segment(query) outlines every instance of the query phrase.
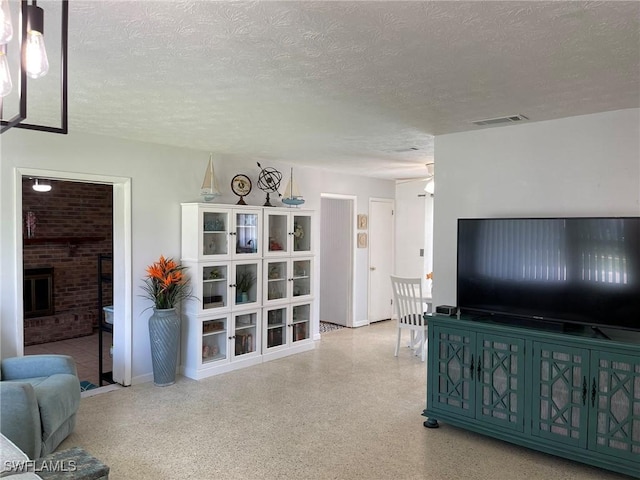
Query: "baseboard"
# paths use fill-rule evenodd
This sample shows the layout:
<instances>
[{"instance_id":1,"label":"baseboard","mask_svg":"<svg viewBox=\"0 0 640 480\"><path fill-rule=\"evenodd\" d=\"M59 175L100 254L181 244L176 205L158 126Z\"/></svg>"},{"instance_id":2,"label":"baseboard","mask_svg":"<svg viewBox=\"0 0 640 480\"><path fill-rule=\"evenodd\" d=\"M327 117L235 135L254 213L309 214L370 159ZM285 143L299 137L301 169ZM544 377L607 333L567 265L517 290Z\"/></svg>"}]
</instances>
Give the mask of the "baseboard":
<instances>
[{"instance_id":1,"label":"baseboard","mask_svg":"<svg viewBox=\"0 0 640 480\"><path fill-rule=\"evenodd\" d=\"M356 328L364 326L368 326L370 323L368 319L363 319L365 320L356 321L354 322L353 327L354 328Z\"/></svg>"},{"instance_id":2,"label":"baseboard","mask_svg":"<svg viewBox=\"0 0 640 480\"><path fill-rule=\"evenodd\" d=\"M150 382L154 381L153 380L153 374L154 373L150 372L145 374L134 377L132 377L131 384L132 385L140 384Z\"/></svg>"},{"instance_id":3,"label":"baseboard","mask_svg":"<svg viewBox=\"0 0 640 480\"><path fill-rule=\"evenodd\" d=\"M88 390L81 392L81 398L86 398L94 396L100 394L124 388L126 388L119 384L111 384Z\"/></svg>"}]
</instances>

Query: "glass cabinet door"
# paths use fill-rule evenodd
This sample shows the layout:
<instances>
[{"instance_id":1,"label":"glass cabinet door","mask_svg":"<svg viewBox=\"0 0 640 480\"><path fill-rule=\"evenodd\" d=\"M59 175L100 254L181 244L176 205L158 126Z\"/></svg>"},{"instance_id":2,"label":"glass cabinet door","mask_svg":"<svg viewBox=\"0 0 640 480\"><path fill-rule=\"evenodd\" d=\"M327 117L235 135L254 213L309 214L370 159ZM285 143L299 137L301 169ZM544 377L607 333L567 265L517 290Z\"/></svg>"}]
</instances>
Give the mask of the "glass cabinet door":
<instances>
[{"instance_id":1,"label":"glass cabinet door","mask_svg":"<svg viewBox=\"0 0 640 480\"><path fill-rule=\"evenodd\" d=\"M260 211L234 211L235 225L235 231L233 236L235 244L234 248L235 256L259 256L260 251L259 246Z\"/></svg>"},{"instance_id":2,"label":"glass cabinet door","mask_svg":"<svg viewBox=\"0 0 640 480\"><path fill-rule=\"evenodd\" d=\"M258 351L258 327L258 313L254 311L235 315L234 318L234 334L232 338L233 341L234 357L237 357L254 353Z\"/></svg>"},{"instance_id":3,"label":"glass cabinet door","mask_svg":"<svg viewBox=\"0 0 640 480\"><path fill-rule=\"evenodd\" d=\"M591 363L589 392L587 405L591 406L588 430L590 434L589 448L613 457L636 461L640 454L640 426L639 422L640 404L640 358L636 356L626 355L605 351L592 353Z\"/></svg>"},{"instance_id":4,"label":"glass cabinet door","mask_svg":"<svg viewBox=\"0 0 640 480\"><path fill-rule=\"evenodd\" d=\"M310 338L311 314L311 305L307 303L306 304L292 305L292 319L291 323L292 331L292 341L293 343Z\"/></svg>"},{"instance_id":5,"label":"glass cabinet door","mask_svg":"<svg viewBox=\"0 0 640 480\"><path fill-rule=\"evenodd\" d=\"M269 260L265 261L265 284L264 289L265 303L274 302L288 298L288 293L287 289L289 284L288 277L288 262L285 258L278 260Z\"/></svg>"},{"instance_id":6,"label":"glass cabinet door","mask_svg":"<svg viewBox=\"0 0 640 480\"><path fill-rule=\"evenodd\" d=\"M532 380L531 429L532 435L583 448L587 445L586 425L588 420L588 410L585 404L588 387L588 368L589 354L588 350L534 341L533 346L533 371Z\"/></svg>"},{"instance_id":7,"label":"glass cabinet door","mask_svg":"<svg viewBox=\"0 0 640 480\"><path fill-rule=\"evenodd\" d=\"M296 260L292 260L292 295L294 298L308 296L312 294L311 282L312 274L312 259L298 259Z\"/></svg>"},{"instance_id":8,"label":"glass cabinet door","mask_svg":"<svg viewBox=\"0 0 640 480\"><path fill-rule=\"evenodd\" d=\"M292 233L293 242L292 249L292 253L305 253L310 254L312 247L311 243L312 231L312 219L311 214L304 214L292 214L293 218Z\"/></svg>"},{"instance_id":9,"label":"glass cabinet door","mask_svg":"<svg viewBox=\"0 0 640 480\"><path fill-rule=\"evenodd\" d=\"M437 339L437 351L430 346L429 352L430 358L429 364L434 366L428 378L429 385L428 390L432 405L443 410L468 417L475 417L476 383L475 379L477 360L475 354L476 332L436 326L429 329L431 338Z\"/></svg>"},{"instance_id":10,"label":"glass cabinet door","mask_svg":"<svg viewBox=\"0 0 640 480\"><path fill-rule=\"evenodd\" d=\"M265 211L265 255L289 255L289 215L290 214L267 211Z\"/></svg>"},{"instance_id":11,"label":"glass cabinet door","mask_svg":"<svg viewBox=\"0 0 640 480\"><path fill-rule=\"evenodd\" d=\"M233 262L233 273L235 292L234 307L249 306L255 307L261 300L261 284L259 280L261 275L261 264L259 261L242 263Z\"/></svg>"},{"instance_id":12,"label":"glass cabinet door","mask_svg":"<svg viewBox=\"0 0 640 480\"><path fill-rule=\"evenodd\" d=\"M477 334L476 377L477 387L476 394L476 414L475 418L498 425L504 428L520 431L524 431L524 400L525 396L524 367L525 360L523 339L494 335Z\"/></svg>"},{"instance_id":13,"label":"glass cabinet door","mask_svg":"<svg viewBox=\"0 0 640 480\"><path fill-rule=\"evenodd\" d=\"M219 308L223 308L229 306L228 295L228 283L229 285L228 265L224 264L216 265L202 266L202 289L201 302L202 310L206 310Z\"/></svg>"},{"instance_id":14,"label":"glass cabinet door","mask_svg":"<svg viewBox=\"0 0 640 480\"><path fill-rule=\"evenodd\" d=\"M227 358L227 324L228 318L225 316L222 317L203 321L202 326L202 364L223 360Z\"/></svg>"},{"instance_id":15,"label":"glass cabinet door","mask_svg":"<svg viewBox=\"0 0 640 480\"><path fill-rule=\"evenodd\" d=\"M228 239L229 235L229 216L228 212L222 211L202 211L202 257L205 259L225 256L229 254Z\"/></svg>"},{"instance_id":16,"label":"glass cabinet door","mask_svg":"<svg viewBox=\"0 0 640 480\"><path fill-rule=\"evenodd\" d=\"M286 337L286 326L288 310L289 307L285 306L277 308L265 309L266 313L265 331L264 342L265 350L285 345L287 340Z\"/></svg>"}]
</instances>

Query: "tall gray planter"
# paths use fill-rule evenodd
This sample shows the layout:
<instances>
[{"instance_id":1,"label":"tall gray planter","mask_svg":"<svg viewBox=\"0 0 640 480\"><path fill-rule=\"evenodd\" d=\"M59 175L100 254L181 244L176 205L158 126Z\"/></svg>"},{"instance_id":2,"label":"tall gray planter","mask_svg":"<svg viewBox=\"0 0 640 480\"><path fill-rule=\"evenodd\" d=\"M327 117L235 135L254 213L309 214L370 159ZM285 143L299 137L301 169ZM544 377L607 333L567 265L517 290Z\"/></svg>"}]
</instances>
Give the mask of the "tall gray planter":
<instances>
[{"instance_id":1,"label":"tall gray planter","mask_svg":"<svg viewBox=\"0 0 640 480\"><path fill-rule=\"evenodd\" d=\"M170 309L154 309L154 312L149 319L149 330L153 370L154 384L157 386L167 386L175 383L175 380L180 333L180 320L175 308Z\"/></svg>"}]
</instances>

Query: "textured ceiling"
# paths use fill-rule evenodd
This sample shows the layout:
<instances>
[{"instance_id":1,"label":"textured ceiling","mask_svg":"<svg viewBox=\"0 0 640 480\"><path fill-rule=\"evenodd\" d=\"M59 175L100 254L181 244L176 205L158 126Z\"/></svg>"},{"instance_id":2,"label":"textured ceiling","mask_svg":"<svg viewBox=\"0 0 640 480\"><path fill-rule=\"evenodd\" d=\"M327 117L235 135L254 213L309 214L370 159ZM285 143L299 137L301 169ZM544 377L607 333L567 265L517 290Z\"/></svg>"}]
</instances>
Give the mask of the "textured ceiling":
<instances>
[{"instance_id":1,"label":"textured ceiling","mask_svg":"<svg viewBox=\"0 0 640 480\"><path fill-rule=\"evenodd\" d=\"M640 106L640 2L458 2L342 1L238 2L188 1L70 1L69 88L70 130L199 149L223 155L324 167L384 178L424 176L424 164L433 160L433 135L477 129L470 121L520 113L536 121ZM49 87L32 87L34 99ZM56 7L44 0L37 3L52 12Z\"/></svg>"}]
</instances>

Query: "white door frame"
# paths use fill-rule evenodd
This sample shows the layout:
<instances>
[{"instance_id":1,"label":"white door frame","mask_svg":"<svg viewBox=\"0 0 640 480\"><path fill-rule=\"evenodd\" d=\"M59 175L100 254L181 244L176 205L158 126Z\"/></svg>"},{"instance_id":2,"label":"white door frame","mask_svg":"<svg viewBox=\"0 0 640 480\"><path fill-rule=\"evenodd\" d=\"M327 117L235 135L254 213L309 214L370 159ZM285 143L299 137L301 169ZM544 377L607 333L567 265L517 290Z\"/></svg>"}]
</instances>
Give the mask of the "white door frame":
<instances>
[{"instance_id":1,"label":"white door frame","mask_svg":"<svg viewBox=\"0 0 640 480\"><path fill-rule=\"evenodd\" d=\"M367 318L371 324L370 314L371 312L371 281L370 268L372 263L371 252L371 248L368 248L368 260L367 271L368 285ZM395 213L395 200L390 198L370 197L369 200L369 226L371 223L370 215L372 210L371 205L373 202L386 203L390 204L393 213ZM392 220L393 226L393 231L391 237L391 255L390 262L391 271L395 272L395 214ZM368 242L370 247L371 238L369 238ZM391 316L393 316L393 308L391 311Z\"/></svg>"},{"instance_id":2,"label":"white door frame","mask_svg":"<svg viewBox=\"0 0 640 480\"><path fill-rule=\"evenodd\" d=\"M355 283L355 262L357 250L357 229L352 227L352 243L351 261L349 266L350 278L350 290L348 302L349 302L349 318L347 318L347 327L354 327L355 317L355 303L354 299L356 298ZM320 198L326 198L347 200L352 202L351 219L351 225L354 226L357 209L357 195L350 195L326 193L321 193Z\"/></svg>"},{"instance_id":3,"label":"white door frame","mask_svg":"<svg viewBox=\"0 0 640 480\"><path fill-rule=\"evenodd\" d=\"M126 386L131 384L132 366L132 271L131 263L132 249L131 204L131 178L39 169L16 167L15 172L16 195L14 216L15 220L14 229L16 244L16 255L15 259L16 311L18 319L16 338L18 355L24 355L24 333L23 328L24 316L22 300L23 292L22 192L22 176L44 177L52 180L73 181L113 185L113 299L114 303L113 362L113 380Z\"/></svg>"}]
</instances>

